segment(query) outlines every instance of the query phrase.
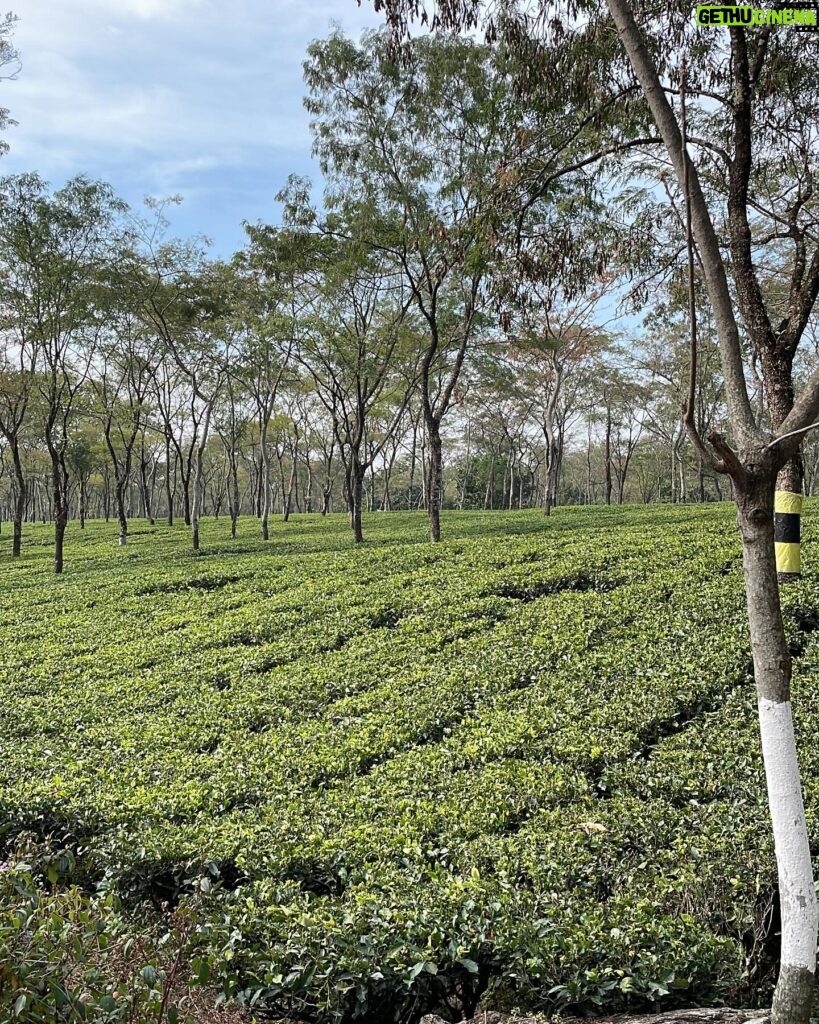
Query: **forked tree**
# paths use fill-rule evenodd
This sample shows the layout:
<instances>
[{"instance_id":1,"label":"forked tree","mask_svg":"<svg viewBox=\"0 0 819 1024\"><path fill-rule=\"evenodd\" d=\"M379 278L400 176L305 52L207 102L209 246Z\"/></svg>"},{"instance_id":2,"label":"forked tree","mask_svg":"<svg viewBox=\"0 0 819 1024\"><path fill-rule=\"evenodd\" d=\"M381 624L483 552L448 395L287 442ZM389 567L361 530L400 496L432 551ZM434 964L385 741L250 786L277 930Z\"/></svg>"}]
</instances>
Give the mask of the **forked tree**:
<instances>
[{"instance_id":1,"label":"forked tree","mask_svg":"<svg viewBox=\"0 0 819 1024\"><path fill-rule=\"evenodd\" d=\"M777 861L782 922L780 968L772 1009L772 1024L807 1024L815 985L817 926L819 919L790 701L791 665L780 604L774 534L774 494L779 473L786 471L784 486L795 486L791 473L804 435L819 419L819 369L810 376L798 396L793 394L792 362L819 294L819 251L813 181L819 159L814 113L819 99L819 49L791 29L732 27L706 37L695 32L693 6L675 3L662 9L627 0L583 0L579 3L503 4L490 7L478 0L441 0L431 20L433 27L456 30L484 25L489 34L526 49L537 34L536 52L546 56L540 89L580 96L581 84L586 106L579 110L577 135L589 134L588 164L604 156L658 146L673 169L676 196L684 200L690 264L699 261L716 332L729 419L729 435L714 429L701 438L693 414L695 396L689 392L684 420L692 443L709 468L731 477L737 508L763 755ZM777 322L765 302L754 255L782 236L791 242L790 258L779 268L788 281L786 301ZM750 399L743 357L743 337L749 337L760 358L768 400L768 419L760 422ZM427 15L420 0L373 0L385 13L397 39L407 34L412 19ZM527 179L536 191L560 172L554 162ZM702 102L686 126L685 86ZM760 182L768 180L773 203L761 200ZM693 340L691 380L696 382L696 344ZM707 156L705 161L691 157L689 145ZM690 53L688 72L680 58Z\"/></svg>"}]
</instances>

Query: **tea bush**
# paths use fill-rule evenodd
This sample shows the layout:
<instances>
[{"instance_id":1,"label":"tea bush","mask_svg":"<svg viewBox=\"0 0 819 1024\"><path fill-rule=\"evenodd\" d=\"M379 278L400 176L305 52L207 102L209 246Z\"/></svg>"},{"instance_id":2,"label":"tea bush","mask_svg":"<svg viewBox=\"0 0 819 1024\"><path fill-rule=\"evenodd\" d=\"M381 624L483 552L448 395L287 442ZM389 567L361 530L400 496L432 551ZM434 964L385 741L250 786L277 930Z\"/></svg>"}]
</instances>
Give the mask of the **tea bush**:
<instances>
[{"instance_id":1,"label":"tea bush","mask_svg":"<svg viewBox=\"0 0 819 1024\"><path fill-rule=\"evenodd\" d=\"M295 516L274 526L268 545L256 540L256 521L243 520L235 543L222 522L205 524L202 551L192 553L185 528L148 527L117 549L114 527L93 523L69 533L73 554L65 577L52 578L42 527L30 527L23 559L10 563L8 536L0 535L0 664L5 700L0 710L0 813L7 856L27 833L83 853L83 899L96 901L89 928L118 920L113 898L130 907L192 906L194 975L242 1001L303 1021L414 1021L424 1012L471 1013L479 1002L537 1010L654 1007L767 998L776 943L775 875L758 745L738 543L730 505L559 510L548 521L535 512L447 514L442 545L429 547L421 514L371 515L365 545L353 550L344 518ZM807 575L785 598L812 835L819 846L819 754L809 740L819 721L813 634L819 622L809 511L806 520ZM28 890L55 923L80 889L46 880ZM16 896L5 886L2 905L13 908Z\"/></svg>"}]
</instances>

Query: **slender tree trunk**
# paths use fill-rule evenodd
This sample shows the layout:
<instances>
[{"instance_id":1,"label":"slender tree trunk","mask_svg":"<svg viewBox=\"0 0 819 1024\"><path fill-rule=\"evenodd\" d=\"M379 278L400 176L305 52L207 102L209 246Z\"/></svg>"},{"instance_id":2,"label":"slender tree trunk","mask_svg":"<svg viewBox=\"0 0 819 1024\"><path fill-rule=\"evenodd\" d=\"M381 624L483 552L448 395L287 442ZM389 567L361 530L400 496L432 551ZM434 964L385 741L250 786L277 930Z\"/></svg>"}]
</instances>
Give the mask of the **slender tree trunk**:
<instances>
[{"instance_id":1,"label":"slender tree trunk","mask_svg":"<svg viewBox=\"0 0 819 1024\"><path fill-rule=\"evenodd\" d=\"M183 509L183 518L186 526L191 526L192 522L191 501L191 477L189 472L186 476L182 471Z\"/></svg>"},{"instance_id":2,"label":"slender tree trunk","mask_svg":"<svg viewBox=\"0 0 819 1024\"><path fill-rule=\"evenodd\" d=\"M427 483L427 506L430 528L430 537L433 544L441 541L440 515L443 485L442 466L442 443L438 424L434 419L428 426L428 435L429 447Z\"/></svg>"},{"instance_id":3,"label":"slender tree trunk","mask_svg":"<svg viewBox=\"0 0 819 1024\"><path fill-rule=\"evenodd\" d=\"M543 494L542 510L544 515L548 517L551 511L551 488L550 484L552 467L554 462L554 444L553 437L549 423L544 423L545 451Z\"/></svg>"},{"instance_id":4,"label":"slender tree trunk","mask_svg":"<svg viewBox=\"0 0 819 1024\"><path fill-rule=\"evenodd\" d=\"M54 574L62 574L64 567L64 540L67 523L67 509L59 508L55 513L55 546L54 569Z\"/></svg>"},{"instance_id":5,"label":"slender tree trunk","mask_svg":"<svg viewBox=\"0 0 819 1024\"><path fill-rule=\"evenodd\" d=\"M463 482L460 493L458 505L459 511L463 511L465 504L468 487L470 469L471 447L471 428L472 422L470 417L467 421L466 448L464 466L464 473Z\"/></svg>"},{"instance_id":6,"label":"slender tree trunk","mask_svg":"<svg viewBox=\"0 0 819 1024\"><path fill-rule=\"evenodd\" d=\"M283 521L288 523L291 510L291 507L297 475L297 461L294 455L291 465L291 471L286 491L283 496Z\"/></svg>"},{"instance_id":7,"label":"slender tree trunk","mask_svg":"<svg viewBox=\"0 0 819 1024\"><path fill-rule=\"evenodd\" d=\"M292 493L292 501L298 514L301 510L299 490L298 457L297 447L294 447L292 455L291 478L289 489Z\"/></svg>"},{"instance_id":8,"label":"slender tree trunk","mask_svg":"<svg viewBox=\"0 0 819 1024\"><path fill-rule=\"evenodd\" d=\"M123 480L117 478L115 481L115 498L119 530L118 533L118 545L123 546L127 545L128 523L125 508L124 490L126 485Z\"/></svg>"},{"instance_id":9,"label":"slender tree trunk","mask_svg":"<svg viewBox=\"0 0 819 1024\"><path fill-rule=\"evenodd\" d=\"M591 504L594 496L594 490L592 474L592 466L591 453L592 447L591 422L591 413L588 420L587 444L586 449L586 464L587 476L586 480L587 500L587 504Z\"/></svg>"},{"instance_id":10,"label":"slender tree trunk","mask_svg":"<svg viewBox=\"0 0 819 1024\"><path fill-rule=\"evenodd\" d=\"M19 443L15 440L11 445L11 449L14 472L14 477L16 484L16 497L14 506L13 523L12 557L16 558L21 556L22 530L22 525L26 507L27 491L19 450Z\"/></svg>"},{"instance_id":11,"label":"slender tree trunk","mask_svg":"<svg viewBox=\"0 0 819 1024\"><path fill-rule=\"evenodd\" d=\"M416 459L417 437L418 428L414 421L413 425L412 440L410 452L410 463L408 489L407 505L408 509L412 509L414 489L414 484L416 468Z\"/></svg>"},{"instance_id":12,"label":"slender tree trunk","mask_svg":"<svg viewBox=\"0 0 819 1024\"><path fill-rule=\"evenodd\" d=\"M363 488L365 469L360 465L357 453L353 453L351 461L350 485L351 511L350 510L352 528L356 545L363 542L362 516Z\"/></svg>"},{"instance_id":13,"label":"slender tree trunk","mask_svg":"<svg viewBox=\"0 0 819 1024\"><path fill-rule=\"evenodd\" d=\"M169 527L173 527L174 519L173 498L172 477L171 454L170 439L166 433L165 442L165 484L167 507L167 523Z\"/></svg>"},{"instance_id":14,"label":"slender tree trunk","mask_svg":"<svg viewBox=\"0 0 819 1024\"><path fill-rule=\"evenodd\" d=\"M231 478L230 482L231 492L231 539L236 539L237 533L237 524L240 508L240 496L238 480L238 461L235 450L232 449L230 459L230 472Z\"/></svg>"},{"instance_id":15,"label":"slender tree trunk","mask_svg":"<svg viewBox=\"0 0 819 1024\"><path fill-rule=\"evenodd\" d=\"M313 513L313 488L314 484L312 462L308 453L305 462L306 462L307 476L305 491L305 510L307 514Z\"/></svg>"},{"instance_id":16,"label":"slender tree trunk","mask_svg":"<svg viewBox=\"0 0 819 1024\"><path fill-rule=\"evenodd\" d=\"M254 468L254 489L253 494L254 500L253 505L256 518L260 520L262 513L262 485L263 477L260 465L256 464L255 457L253 462Z\"/></svg>"},{"instance_id":17,"label":"slender tree trunk","mask_svg":"<svg viewBox=\"0 0 819 1024\"><path fill-rule=\"evenodd\" d=\"M108 472L106 469L104 479L104 516L106 524L110 521L110 477Z\"/></svg>"},{"instance_id":18,"label":"slender tree trunk","mask_svg":"<svg viewBox=\"0 0 819 1024\"><path fill-rule=\"evenodd\" d=\"M271 509L270 461L267 440L268 429L267 418L264 414L260 432L260 478L261 516L261 532L263 541L269 541L269 520Z\"/></svg>"},{"instance_id":19,"label":"slender tree trunk","mask_svg":"<svg viewBox=\"0 0 819 1024\"><path fill-rule=\"evenodd\" d=\"M68 506L67 481L58 452L51 451L52 467L53 499L53 510L55 525L54 574L62 574L64 567L64 540L68 519Z\"/></svg>"},{"instance_id":20,"label":"slender tree trunk","mask_svg":"<svg viewBox=\"0 0 819 1024\"><path fill-rule=\"evenodd\" d=\"M560 467L560 443L550 426L545 430L546 442L546 457L543 511L546 516L550 515L552 509L556 504L556 500Z\"/></svg>"},{"instance_id":21,"label":"slender tree trunk","mask_svg":"<svg viewBox=\"0 0 819 1024\"><path fill-rule=\"evenodd\" d=\"M87 495L87 478L81 473L80 478L79 509L79 517L81 530L85 529Z\"/></svg>"},{"instance_id":22,"label":"slender tree trunk","mask_svg":"<svg viewBox=\"0 0 819 1024\"><path fill-rule=\"evenodd\" d=\"M140 453L140 476L142 495L142 499L144 507L144 515L150 526L155 524L151 505L151 497L149 487L149 476L147 470L147 466L144 449L144 439L143 446Z\"/></svg>"},{"instance_id":23,"label":"slender tree trunk","mask_svg":"<svg viewBox=\"0 0 819 1024\"><path fill-rule=\"evenodd\" d=\"M427 509L428 483L428 461L426 451L426 443L422 440L420 447L421 449L421 456L420 460L421 468L422 481L418 504L418 508Z\"/></svg>"},{"instance_id":24,"label":"slender tree trunk","mask_svg":"<svg viewBox=\"0 0 819 1024\"><path fill-rule=\"evenodd\" d=\"M107 448L109 453L114 474L115 490L115 500L119 530L118 543L121 547L127 544L128 523L125 505L125 492L128 484L127 475L120 466L111 438L111 429L110 422L106 421L104 433Z\"/></svg>"},{"instance_id":25,"label":"slender tree trunk","mask_svg":"<svg viewBox=\"0 0 819 1024\"><path fill-rule=\"evenodd\" d=\"M607 406L606 427L604 449L605 479L605 494L606 504L610 506L611 502L613 486L612 477L611 452L611 437L612 425L611 410Z\"/></svg>"},{"instance_id":26,"label":"slender tree trunk","mask_svg":"<svg viewBox=\"0 0 819 1024\"><path fill-rule=\"evenodd\" d=\"M748 612L759 710L760 731L778 868L782 927L780 973L774 997L772 1024L805 1024L809 1020L816 964L816 941L819 918L790 702L791 660L787 646L780 605L773 531L773 477L740 487L735 484L742 546Z\"/></svg>"},{"instance_id":27,"label":"slender tree trunk","mask_svg":"<svg viewBox=\"0 0 819 1024\"><path fill-rule=\"evenodd\" d=\"M204 498L204 491L205 485L203 469L204 454L207 440L212 407L212 402L208 402L203 418L200 442L196 445L193 474L193 499L190 514L190 524L192 528L192 538L193 550L198 551L200 547L200 514Z\"/></svg>"}]
</instances>

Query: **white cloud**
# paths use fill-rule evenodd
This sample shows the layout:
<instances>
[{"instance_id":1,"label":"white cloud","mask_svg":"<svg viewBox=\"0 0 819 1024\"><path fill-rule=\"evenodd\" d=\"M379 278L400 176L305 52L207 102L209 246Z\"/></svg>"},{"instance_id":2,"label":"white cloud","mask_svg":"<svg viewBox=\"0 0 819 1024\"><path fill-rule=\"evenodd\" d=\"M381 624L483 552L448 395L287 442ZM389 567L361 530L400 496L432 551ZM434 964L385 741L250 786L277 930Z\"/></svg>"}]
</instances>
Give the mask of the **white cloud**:
<instances>
[{"instance_id":1,"label":"white cloud","mask_svg":"<svg viewBox=\"0 0 819 1024\"><path fill-rule=\"evenodd\" d=\"M303 109L302 63L308 41L328 34L333 19L352 34L380 22L366 2L361 8L352 0L235 0L229 6L212 0L75 0L71 4L45 0L27 0L14 37L24 62L16 82L0 82L0 106L7 106L20 125L6 133L12 150L0 166L0 173L37 169L55 183L76 172L110 179L116 189L133 200L144 194L182 193L191 198L200 216L240 219L249 215L247 206L255 193L268 203L257 215L270 216L270 199L291 172L311 172L308 118ZM207 191L219 196L220 209L207 202ZM204 222L198 227L212 235L218 231ZM240 195L241 209L229 206Z\"/></svg>"},{"instance_id":2,"label":"white cloud","mask_svg":"<svg viewBox=\"0 0 819 1024\"><path fill-rule=\"evenodd\" d=\"M82 6L92 9L97 9L117 18L132 17L147 20L155 19L166 20L179 18L204 5L204 0L82 0Z\"/></svg>"}]
</instances>

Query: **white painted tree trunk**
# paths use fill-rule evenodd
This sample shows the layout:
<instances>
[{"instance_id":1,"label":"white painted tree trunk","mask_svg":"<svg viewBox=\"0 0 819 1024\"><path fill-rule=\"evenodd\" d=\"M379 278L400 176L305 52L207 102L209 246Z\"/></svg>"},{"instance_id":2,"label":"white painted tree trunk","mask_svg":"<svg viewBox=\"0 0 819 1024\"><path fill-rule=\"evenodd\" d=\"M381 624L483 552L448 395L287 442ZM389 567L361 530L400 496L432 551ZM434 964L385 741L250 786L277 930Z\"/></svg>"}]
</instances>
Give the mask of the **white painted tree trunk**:
<instances>
[{"instance_id":1,"label":"white painted tree trunk","mask_svg":"<svg viewBox=\"0 0 819 1024\"><path fill-rule=\"evenodd\" d=\"M761 697L758 702L761 739L778 866L780 897L782 908L782 964L814 973L816 962L818 908L812 873L812 865L808 840L790 701L777 702Z\"/></svg>"},{"instance_id":2,"label":"white painted tree trunk","mask_svg":"<svg viewBox=\"0 0 819 1024\"><path fill-rule=\"evenodd\" d=\"M772 1024L806 1024L810 1017L815 975L819 915L803 801L790 698L791 661L783 627L776 570L773 529L773 498L774 479L750 489L750 493L737 494L750 632L758 699L760 735L777 864L782 925L780 969L772 1011Z\"/></svg>"},{"instance_id":3,"label":"white painted tree trunk","mask_svg":"<svg viewBox=\"0 0 819 1024\"><path fill-rule=\"evenodd\" d=\"M781 614L774 548L774 484L778 466L756 425L744 375L739 329L718 236L694 165L688 158L679 125L628 0L605 0L621 40L690 206L692 227L714 316L732 432L741 454L734 452L719 433L708 436L732 478L742 539L748 616L760 715L760 727L779 878L783 927L779 975L772 1010L772 1024L809 1024L815 982L817 927L819 920L801 792L801 785L790 707L791 664ZM809 403L805 410L805 424L816 420Z\"/></svg>"}]
</instances>

